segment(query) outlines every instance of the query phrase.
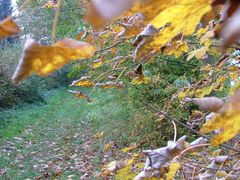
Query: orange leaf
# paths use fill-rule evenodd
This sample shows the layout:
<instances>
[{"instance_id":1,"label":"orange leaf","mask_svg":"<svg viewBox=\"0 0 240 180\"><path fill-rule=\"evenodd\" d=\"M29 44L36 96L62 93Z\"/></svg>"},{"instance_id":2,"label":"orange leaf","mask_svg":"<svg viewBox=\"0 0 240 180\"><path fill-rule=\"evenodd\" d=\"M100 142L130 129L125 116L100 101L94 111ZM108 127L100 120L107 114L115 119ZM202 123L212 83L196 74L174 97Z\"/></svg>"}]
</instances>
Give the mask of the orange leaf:
<instances>
[{"instance_id":1,"label":"orange leaf","mask_svg":"<svg viewBox=\"0 0 240 180\"><path fill-rule=\"evenodd\" d=\"M20 28L18 26L12 19L13 18L7 17L9 18L6 18L2 21L0 23L0 39L14 35L18 34L20 32Z\"/></svg>"},{"instance_id":2,"label":"orange leaf","mask_svg":"<svg viewBox=\"0 0 240 180\"><path fill-rule=\"evenodd\" d=\"M91 102L91 101L90 97L85 94L84 93L80 91L76 91L68 90L69 93L74 95L75 97L85 99L89 102Z\"/></svg>"}]
</instances>

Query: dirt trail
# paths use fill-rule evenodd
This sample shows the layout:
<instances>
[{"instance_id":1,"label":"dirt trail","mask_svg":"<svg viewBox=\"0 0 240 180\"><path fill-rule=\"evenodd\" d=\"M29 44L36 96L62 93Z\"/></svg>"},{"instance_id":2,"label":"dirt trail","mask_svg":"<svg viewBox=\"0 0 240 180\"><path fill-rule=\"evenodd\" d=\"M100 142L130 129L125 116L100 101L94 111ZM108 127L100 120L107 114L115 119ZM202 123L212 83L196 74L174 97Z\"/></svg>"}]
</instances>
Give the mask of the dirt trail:
<instances>
[{"instance_id":1,"label":"dirt trail","mask_svg":"<svg viewBox=\"0 0 240 180\"><path fill-rule=\"evenodd\" d=\"M3 179L27 179L25 178L34 179L54 178L75 179L87 179L94 176L95 169L93 164L96 157L96 152L93 151L94 138L88 125L81 123L72 125L69 121L61 122L60 121L53 126L36 124L28 127L19 137L15 137L11 140L4 141L1 145L0 150L0 154L5 161L4 164L6 165L0 172Z\"/></svg>"},{"instance_id":2,"label":"dirt trail","mask_svg":"<svg viewBox=\"0 0 240 180\"><path fill-rule=\"evenodd\" d=\"M20 111L23 115L19 115L19 112L16 112L18 122L22 121L27 112L29 113L30 119L35 119L29 123L20 134L12 138L4 139L0 139L0 179L22 180L23 179L93 179L99 165L99 152L94 150L95 142L94 134L90 126L85 118L86 107L84 107L84 102L75 100L65 92L59 92L47 105L43 105L31 110L31 107L24 112ZM9 127L13 128L15 124L10 124ZM63 104L62 98L65 104L63 107ZM16 123L14 127L18 127Z\"/></svg>"}]
</instances>

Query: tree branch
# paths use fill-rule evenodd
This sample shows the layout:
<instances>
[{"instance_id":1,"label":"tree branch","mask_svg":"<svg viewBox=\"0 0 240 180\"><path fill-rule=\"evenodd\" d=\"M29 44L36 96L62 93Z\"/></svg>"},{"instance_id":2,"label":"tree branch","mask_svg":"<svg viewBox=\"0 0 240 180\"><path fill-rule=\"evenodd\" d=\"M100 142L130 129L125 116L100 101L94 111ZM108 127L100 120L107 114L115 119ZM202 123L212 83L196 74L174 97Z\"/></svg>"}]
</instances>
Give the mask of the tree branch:
<instances>
[{"instance_id":1,"label":"tree branch","mask_svg":"<svg viewBox=\"0 0 240 180\"><path fill-rule=\"evenodd\" d=\"M95 52L96 53L102 52L110 49L114 47L123 42L125 41L121 40L112 45L108 47L100 49Z\"/></svg>"},{"instance_id":2,"label":"tree branch","mask_svg":"<svg viewBox=\"0 0 240 180\"><path fill-rule=\"evenodd\" d=\"M203 134L202 134L188 126L177 119L173 118L165 113L158 110L157 108L150 105L146 103L141 100L139 101L146 106L146 107L155 111L169 119L179 124L192 132L198 135L199 136L203 137L209 140L211 140L211 138ZM240 150L234 148L234 147L224 144L220 144L222 145L218 145L227 149L228 149L238 152L240 152Z\"/></svg>"}]
</instances>

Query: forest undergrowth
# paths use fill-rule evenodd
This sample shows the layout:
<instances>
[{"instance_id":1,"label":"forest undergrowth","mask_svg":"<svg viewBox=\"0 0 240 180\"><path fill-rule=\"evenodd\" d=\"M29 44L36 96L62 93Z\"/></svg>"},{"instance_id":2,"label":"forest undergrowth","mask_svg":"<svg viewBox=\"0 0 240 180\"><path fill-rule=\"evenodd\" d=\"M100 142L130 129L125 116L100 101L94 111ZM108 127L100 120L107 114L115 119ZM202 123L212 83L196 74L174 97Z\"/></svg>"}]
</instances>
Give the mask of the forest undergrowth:
<instances>
[{"instance_id":1,"label":"forest undergrowth","mask_svg":"<svg viewBox=\"0 0 240 180\"><path fill-rule=\"evenodd\" d=\"M27 105L13 109L2 111L0 116L8 119L8 124L0 132L0 145L1 149L0 162L0 176L4 179L61 178L66 179L93 178L98 176L101 166L115 157L117 153L123 153L119 150L128 145L130 138L131 128L129 128L130 122L133 117L134 109L128 102L122 99L126 92L122 91L116 91L100 92L95 93L94 101L88 104L81 100L74 99L70 94L66 93L66 88L51 90L45 95L46 103L31 105ZM103 152L105 144L110 143L114 146L113 153L106 156Z\"/></svg>"}]
</instances>

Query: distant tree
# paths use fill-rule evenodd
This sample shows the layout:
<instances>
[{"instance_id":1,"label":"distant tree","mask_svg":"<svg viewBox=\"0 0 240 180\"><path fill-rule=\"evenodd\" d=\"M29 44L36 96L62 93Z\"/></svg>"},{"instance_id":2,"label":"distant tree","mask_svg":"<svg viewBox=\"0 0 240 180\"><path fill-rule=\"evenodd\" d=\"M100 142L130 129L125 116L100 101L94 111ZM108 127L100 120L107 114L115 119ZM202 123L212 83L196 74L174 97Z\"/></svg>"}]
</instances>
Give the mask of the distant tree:
<instances>
[{"instance_id":1,"label":"distant tree","mask_svg":"<svg viewBox=\"0 0 240 180\"><path fill-rule=\"evenodd\" d=\"M11 15L13 9L12 5L12 1L10 0L0 0L0 20L1 20L10 15Z\"/></svg>"}]
</instances>

